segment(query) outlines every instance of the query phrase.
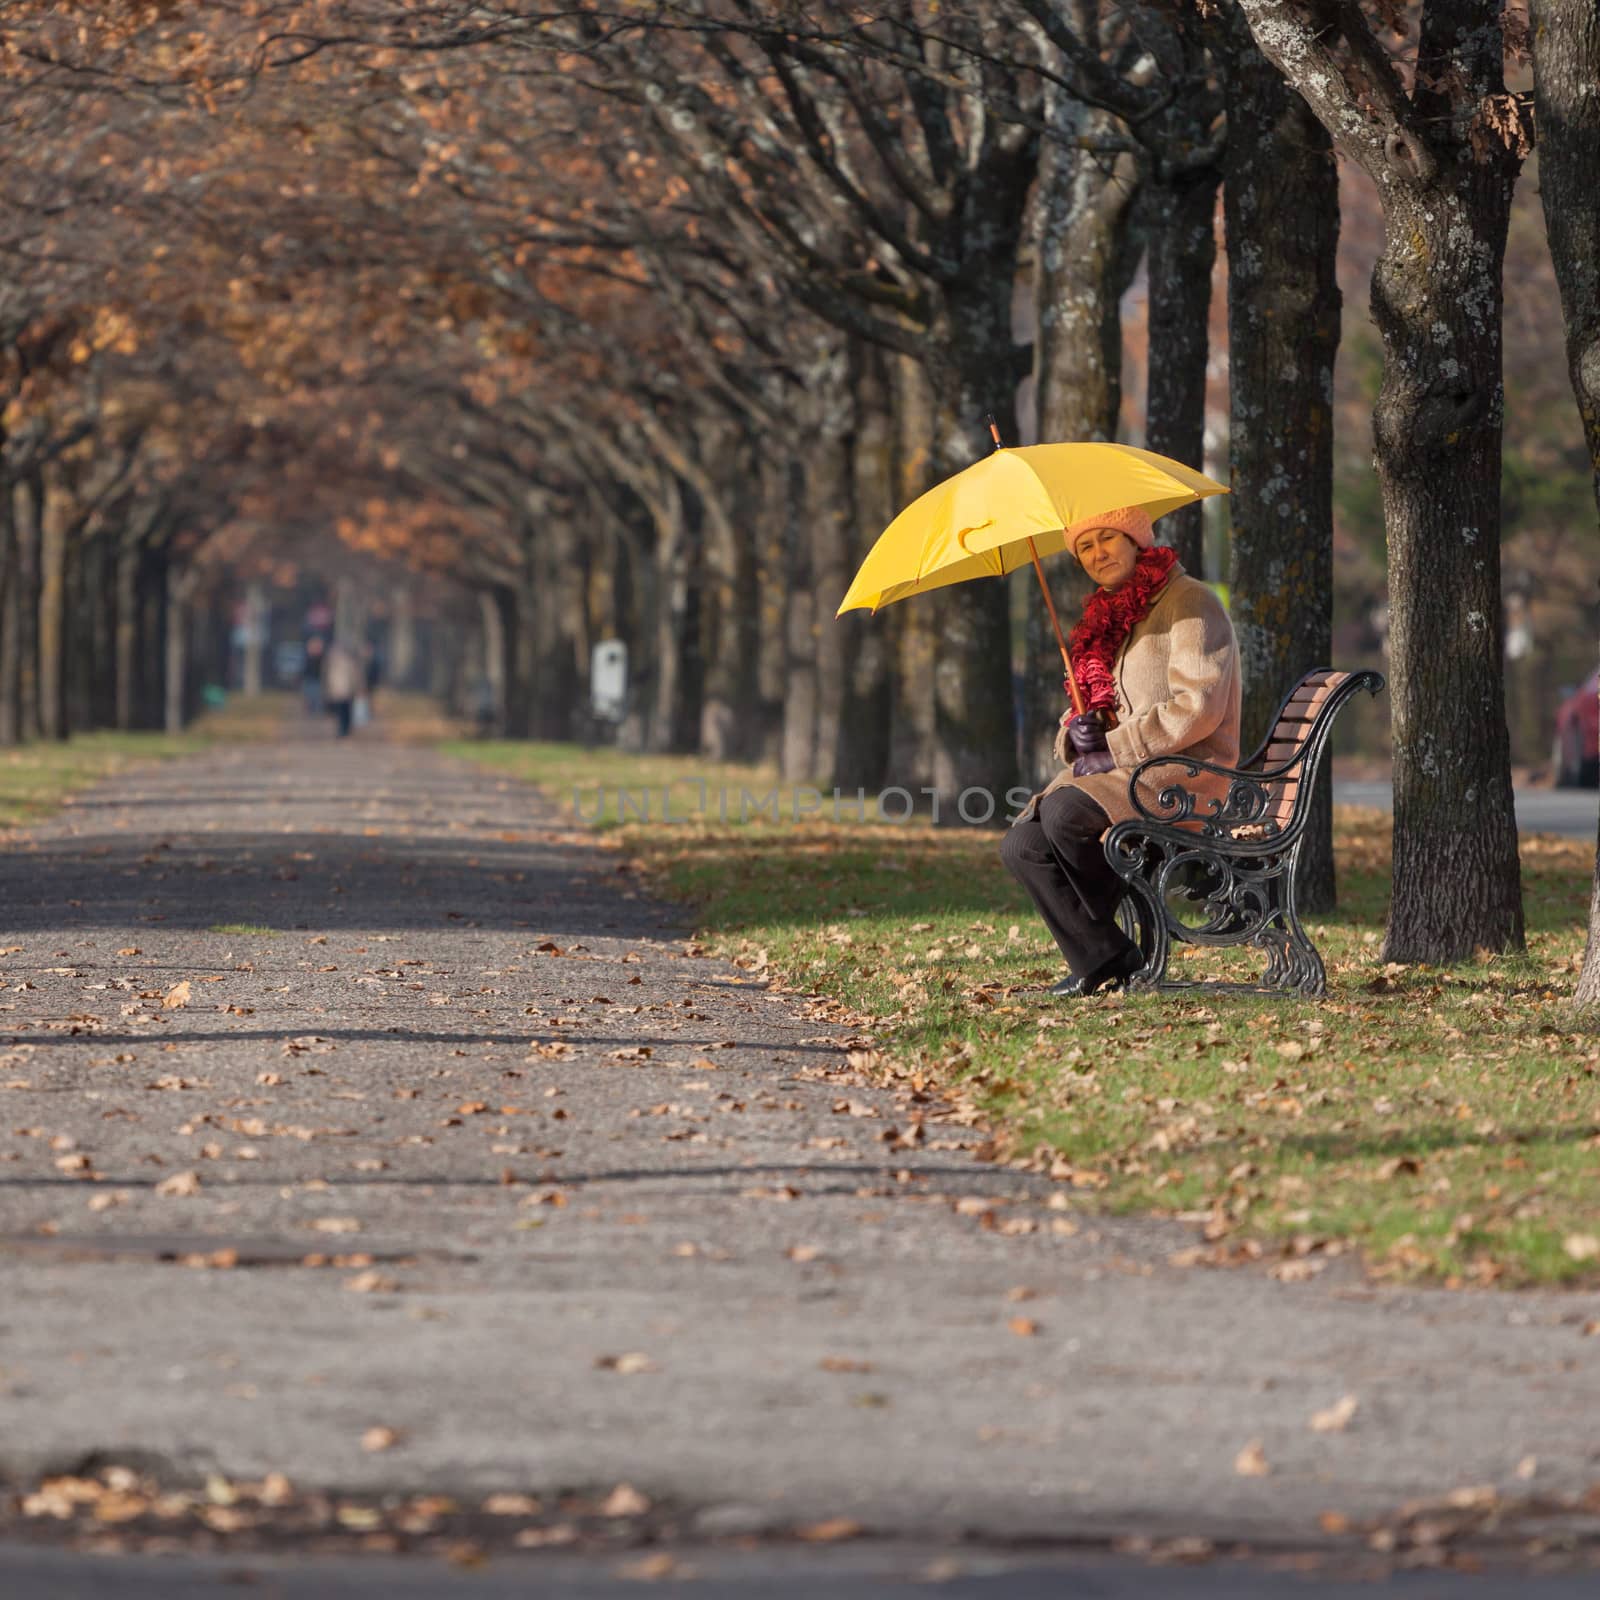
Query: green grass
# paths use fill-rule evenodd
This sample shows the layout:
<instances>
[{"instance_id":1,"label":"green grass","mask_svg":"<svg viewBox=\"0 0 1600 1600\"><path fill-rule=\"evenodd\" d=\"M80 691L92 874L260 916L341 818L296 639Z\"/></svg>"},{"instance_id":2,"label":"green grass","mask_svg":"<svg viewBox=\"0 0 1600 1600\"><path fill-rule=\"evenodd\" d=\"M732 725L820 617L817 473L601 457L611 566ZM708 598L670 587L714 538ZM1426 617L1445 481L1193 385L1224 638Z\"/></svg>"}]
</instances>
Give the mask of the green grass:
<instances>
[{"instance_id":1,"label":"green grass","mask_svg":"<svg viewBox=\"0 0 1600 1600\"><path fill-rule=\"evenodd\" d=\"M204 715L182 734L103 731L77 735L64 742L41 741L0 751L0 828L18 826L56 811L68 795L91 786L135 764L189 754L218 743L270 737L295 702L291 696L274 694L231 701L221 709Z\"/></svg>"},{"instance_id":2,"label":"green grass","mask_svg":"<svg viewBox=\"0 0 1600 1600\"><path fill-rule=\"evenodd\" d=\"M280 931L264 925L238 922L212 924L207 931L220 934L239 936L255 936L273 938L281 936Z\"/></svg>"},{"instance_id":3,"label":"green grass","mask_svg":"<svg viewBox=\"0 0 1600 1600\"><path fill-rule=\"evenodd\" d=\"M1438 968L1384 966L1379 953L1389 874L1387 818L1342 810L1336 824L1342 903L1337 916L1309 924L1329 969L1329 994L1317 1001L1213 993L1137 995L1079 1004L1056 1002L1041 991L1063 971L1053 944L998 860L999 830L811 820L780 825L701 818L676 824L615 820L615 786L671 784L686 811L702 777L713 793L771 773L549 745L459 744L456 753L545 786L572 815L574 785L607 787L609 835L643 866L655 890L695 905L706 946L783 985L831 1000L839 1028L874 1040L857 1058L867 1070L931 1087L995 1130L1001 1156L1052 1166L1088 1208L1177 1215L1203 1226L1197 1261L1278 1255L1283 1276L1313 1273L1332 1252L1357 1245L1379 1274L1467 1283L1593 1281L1600 1262L1587 1254L1600 1227L1600 1043L1567 1008L1582 948L1594 849L1578 842L1535 837L1523 848L1529 954ZM1254 953L1179 951L1173 975L1250 978L1261 970Z\"/></svg>"}]
</instances>

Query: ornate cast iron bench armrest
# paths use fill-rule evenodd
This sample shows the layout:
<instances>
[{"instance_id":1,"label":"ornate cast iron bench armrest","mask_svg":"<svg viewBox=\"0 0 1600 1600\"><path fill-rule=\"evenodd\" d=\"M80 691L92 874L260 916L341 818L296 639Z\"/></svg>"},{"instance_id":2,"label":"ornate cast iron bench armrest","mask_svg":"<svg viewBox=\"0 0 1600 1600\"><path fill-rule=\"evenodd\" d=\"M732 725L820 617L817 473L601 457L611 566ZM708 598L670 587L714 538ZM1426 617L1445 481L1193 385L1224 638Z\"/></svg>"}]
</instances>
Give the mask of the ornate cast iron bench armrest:
<instances>
[{"instance_id":1,"label":"ornate cast iron bench armrest","mask_svg":"<svg viewBox=\"0 0 1600 1600\"><path fill-rule=\"evenodd\" d=\"M1280 784L1304 764L1304 747L1282 763L1268 769L1233 769L1188 756L1164 754L1148 758L1134 767L1129 780L1129 799L1143 820L1155 826L1182 830L1191 840L1197 835L1223 843L1238 842L1234 829L1261 825L1279 799L1271 785ZM1160 786L1151 778L1148 785L1157 789L1157 809L1152 810L1139 792L1147 774L1161 767L1177 767L1190 779L1205 773L1226 781L1227 789L1221 797L1203 796L1176 779Z\"/></svg>"}]
</instances>

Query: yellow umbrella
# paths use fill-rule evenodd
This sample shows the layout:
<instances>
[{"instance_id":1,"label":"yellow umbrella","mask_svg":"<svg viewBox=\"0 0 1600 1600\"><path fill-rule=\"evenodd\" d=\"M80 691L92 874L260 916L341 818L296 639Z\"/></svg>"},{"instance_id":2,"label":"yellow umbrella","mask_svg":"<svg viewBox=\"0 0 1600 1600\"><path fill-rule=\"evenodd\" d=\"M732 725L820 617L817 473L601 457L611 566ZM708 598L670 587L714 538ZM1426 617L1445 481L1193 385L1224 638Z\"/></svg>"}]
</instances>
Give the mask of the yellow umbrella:
<instances>
[{"instance_id":1,"label":"yellow umbrella","mask_svg":"<svg viewBox=\"0 0 1600 1600\"><path fill-rule=\"evenodd\" d=\"M838 611L881 608L905 598L978 577L1000 577L1031 562L1046 597L1077 711L1082 709L1064 639L1038 559L1067 549L1064 531L1096 515L1131 506L1141 507L1153 518L1227 489L1200 473L1156 453L1117 443L1056 443L1004 449L991 418L997 449L990 455L928 491L900 513L878 539L860 567Z\"/></svg>"}]
</instances>

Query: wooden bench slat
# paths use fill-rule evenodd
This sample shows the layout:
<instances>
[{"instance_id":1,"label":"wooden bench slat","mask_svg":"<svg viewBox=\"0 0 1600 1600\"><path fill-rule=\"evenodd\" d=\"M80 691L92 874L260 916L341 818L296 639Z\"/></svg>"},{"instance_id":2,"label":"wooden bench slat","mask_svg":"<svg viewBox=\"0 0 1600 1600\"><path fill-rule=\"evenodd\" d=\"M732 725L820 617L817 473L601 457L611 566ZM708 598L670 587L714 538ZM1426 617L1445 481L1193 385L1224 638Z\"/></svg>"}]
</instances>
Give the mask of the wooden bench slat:
<instances>
[{"instance_id":1,"label":"wooden bench slat","mask_svg":"<svg viewBox=\"0 0 1600 1600\"><path fill-rule=\"evenodd\" d=\"M1334 695L1334 687L1330 686L1305 695L1296 695L1289 700L1281 713L1281 717L1304 720L1314 716Z\"/></svg>"}]
</instances>

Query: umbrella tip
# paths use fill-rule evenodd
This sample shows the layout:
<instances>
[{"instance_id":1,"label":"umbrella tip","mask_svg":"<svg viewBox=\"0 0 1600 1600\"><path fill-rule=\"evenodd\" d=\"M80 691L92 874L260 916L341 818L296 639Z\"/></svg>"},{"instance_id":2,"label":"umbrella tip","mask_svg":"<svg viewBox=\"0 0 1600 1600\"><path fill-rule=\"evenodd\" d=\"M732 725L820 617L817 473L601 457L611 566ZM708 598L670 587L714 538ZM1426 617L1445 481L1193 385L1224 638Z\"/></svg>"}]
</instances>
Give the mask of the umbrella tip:
<instances>
[{"instance_id":1,"label":"umbrella tip","mask_svg":"<svg viewBox=\"0 0 1600 1600\"><path fill-rule=\"evenodd\" d=\"M997 449L1004 448L1002 439L994 413L986 413L985 419L994 444Z\"/></svg>"}]
</instances>

